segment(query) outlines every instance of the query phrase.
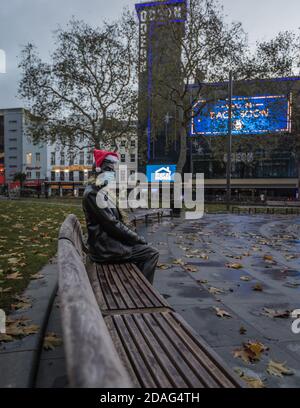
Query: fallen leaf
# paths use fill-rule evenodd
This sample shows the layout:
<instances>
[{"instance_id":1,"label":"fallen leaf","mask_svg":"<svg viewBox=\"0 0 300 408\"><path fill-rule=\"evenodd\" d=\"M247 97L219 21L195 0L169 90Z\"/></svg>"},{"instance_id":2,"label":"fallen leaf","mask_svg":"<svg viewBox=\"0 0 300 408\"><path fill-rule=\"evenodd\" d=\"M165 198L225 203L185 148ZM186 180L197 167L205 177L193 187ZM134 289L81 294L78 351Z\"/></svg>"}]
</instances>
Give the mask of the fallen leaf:
<instances>
[{"instance_id":1,"label":"fallen leaf","mask_svg":"<svg viewBox=\"0 0 300 408\"><path fill-rule=\"evenodd\" d=\"M258 283L254 286L253 287L253 291L263 292L263 288L261 284L259 283Z\"/></svg>"},{"instance_id":2,"label":"fallen leaf","mask_svg":"<svg viewBox=\"0 0 300 408\"><path fill-rule=\"evenodd\" d=\"M2 288L0 288L0 294L9 293L12 289L13 288L9 287L4 289Z\"/></svg>"},{"instance_id":3,"label":"fallen leaf","mask_svg":"<svg viewBox=\"0 0 300 408\"><path fill-rule=\"evenodd\" d=\"M56 346L57 347L58 347L62 344L62 340L57 334L53 333L47 333L44 339L43 348L46 350L54 350Z\"/></svg>"},{"instance_id":4,"label":"fallen leaf","mask_svg":"<svg viewBox=\"0 0 300 408\"><path fill-rule=\"evenodd\" d=\"M243 265L242 265L239 263L230 263L225 265L227 266L225 267L232 269L243 269Z\"/></svg>"},{"instance_id":5,"label":"fallen leaf","mask_svg":"<svg viewBox=\"0 0 300 408\"><path fill-rule=\"evenodd\" d=\"M241 275L240 280L247 282L251 281L253 279L249 276L242 276Z\"/></svg>"},{"instance_id":6,"label":"fallen leaf","mask_svg":"<svg viewBox=\"0 0 300 408\"><path fill-rule=\"evenodd\" d=\"M185 262L181 259L177 259L173 261L174 266L175 265L179 265L184 266L185 264Z\"/></svg>"},{"instance_id":7,"label":"fallen leaf","mask_svg":"<svg viewBox=\"0 0 300 408\"><path fill-rule=\"evenodd\" d=\"M291 376L289 375L294 375L294 372L287 367L285 362L283 363L276 362L272 360L271 359L267 368L267 372L271 375L275 376L282 377L285 375Z\"/></svg>"},{"instance_id":8,"label":"fallen leaf","mask_svg":"<svg viewBox=\"0 0 300 408\"><path fill-rule=\"evenodd\" d=\"M291 312L288 310L275 310L267 308L264 308L263 311L262 315L264 315L271 318L290 318L291 316Z\"/></svg>"},{"instance_id":9,"label":"fallen leaf","mask_svg":"<svg viewBox=\"0 0 300 408\"><path fill-rule=\"evenodd\" d=\"M184 268L186 271L191 272L197 272L198 270L198 268L192 265L185 265Z\"/></svg>"},{"instance_id":10,"label":"fallen leaf","mask_svg":"<svg viewBox=\"0 0 300 408\"><path fill-rule=\"evenodd\" d=\"M245 335L247 332L247 331L242 325L239 330L239 332L241 335Z\"/></svg>"},{"instance_id":11,"label":"fallen leaf","mask_svg":"<svg viewBox=\"0 0 300 408\"><path fill-rule=\"evenodd\" d=\"M225 292L221 289L213 287L211 287L208 289L211 294L218 295L223 293Z\"/></svg>"},{"instance_id":12,"label":"fallen leaf","mask_svg":"<svg viewBox=\"0 0 300 408\"><path fill-rule=\"evenodd\" d=\"M20 274L19 272L16 272L12 274L6 276L6 279L11 280L22 280L23 278Z\"/></svg>"},{"instance_id":13,"label":"fallen leaf","mask_svg":"<svg viewBox=\"0 0 300 408\"><path fill-rule=\"evenodd\" d=\"M234 370L244 382L246 382L250 388L254 388L257 389L261 388L265 388L266 386L263 380L259 377L258 376L256 377L248 375L242 370L238 368Z\"/></svg>"},{"instance_id":14,"label":"fallen leaf","mask_svg":"<svg viewBox=\"0 0 300 408\"><path fill-rule=\"evenodd\" d=\"M269 255L264 255L264 260L267 261L273 261L273 259L274 261L273 256Z\"/></svg>"},{"instance_id":15,"label":"fallen leaf","mask_svg":"<svg viewBox=\"0 0 300 408\"><path fill-rule=\"evenodd\" d=\"M218 317L225 318L232 318L232 317L229 313L224 310L221 309L217 307L214 307L215 312L216 310L216 314Z\"/></svg>"},{"instance_id":16,"label":"fallen leaf","mask_svg":"<svg viewBox=\"0 0 300 408\"><path fill-rule=\"evenodd\" d=\"M249 341L248 342L243 344L243 348L238 349L234 351L234 358L240 358L246 363L254 363L260 360L261 356L262 353L268 350L268 347L259 342L255 342Z\"/></svg>"},{"instance_id":17,"label":"fallen leaf","mask_svg":"<svg viewBox=\"0 0 300 408\"><path fill-rule=\"evenodd\" d=\"M29 276L34 280L37 280L45 278L43 277L45 276L39 273Z\"/></svg>"}]
</instances>

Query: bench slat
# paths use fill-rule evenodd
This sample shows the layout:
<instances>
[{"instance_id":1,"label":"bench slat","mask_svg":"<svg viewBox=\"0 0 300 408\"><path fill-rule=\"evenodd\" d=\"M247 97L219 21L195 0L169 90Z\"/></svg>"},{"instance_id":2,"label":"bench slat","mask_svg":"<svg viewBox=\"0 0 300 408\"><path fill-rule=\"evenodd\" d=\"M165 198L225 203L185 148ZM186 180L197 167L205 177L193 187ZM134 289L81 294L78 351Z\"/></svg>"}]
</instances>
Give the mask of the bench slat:
<instances>
[{"instance_id":1,"label":"bench slat","mask_svg":"<svg viewBox=\"0 0 300 408\"><path fill-rule=\"evenodd\" d=\"M96 265L88 265L87 269L90 279L97 301L102 312L118 310L126 310L162 308L166 308L171 309L167 303L155 290L141 273L134 265L130 264L103 265L98 264Z\"/></svg>"},{"instance_id":2,"label":"bench slat","mask_svg":"<svg viewBox=\"0 0 300 408\"><path fill-rule=\"evenodd\" d=\"M176 313L164 312L147 313L106 316L105 320L109 328L114 332L113 337L122 360L128 358L131 366L129 371L135 375L134 383L139 382L141 387L188 388L235 388L241 386L239 382L226 371L228 371L207 345L201 344L200 340L190 329L188 325L180 321L180 317ZM145 373L150 373L153 382L144 380ZM116 332L119 338L116 339Z\"/></svg>"}]
</instances>

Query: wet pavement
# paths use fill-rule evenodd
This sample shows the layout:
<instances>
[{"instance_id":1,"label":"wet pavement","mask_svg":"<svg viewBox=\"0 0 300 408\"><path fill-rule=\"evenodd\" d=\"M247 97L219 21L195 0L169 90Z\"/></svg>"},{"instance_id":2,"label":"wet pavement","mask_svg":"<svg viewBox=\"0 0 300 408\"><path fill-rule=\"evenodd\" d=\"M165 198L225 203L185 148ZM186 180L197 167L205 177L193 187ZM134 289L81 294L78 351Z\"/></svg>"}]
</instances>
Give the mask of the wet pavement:
<instances>
[{"instance_id":1,"label":"wet pavement","mask_svg":"<svg viewBox=\"0 0 300 408\"><path fill-rule=\"evenodd\" d=\"M220 214L218 215L207 215L201 220L190 222L183 220L166 220L162 223L140 228L150 242L160 250L160 269L157 270L154 285L165 298L228 364L233 369L240 369L248 376L261 379L267 387L300 387L300 334L293 334L291 327L294 320L290 317L272 317L269 313L292 311L300 308L300 217L264 215L241 216ZM242 359L234 357L234 351L243 347L248 341L265 345L269 350L262 353L257 362L246 364ZM275 376L269 374L267 370L270 360L284 364L293 371L293 375ZM231 318L217 316L215 307L230 314Z\"/></svg>"},{"instance_id":2,"label":"wet pavement","mask_svg":"<svg viewBox=\"0 0 300 408\"><path fill-rule=\"evenodd\" d=\"M198 221L186 221L182 219L165 219L159 224L155 222L146 226L141 223L137 228L160 252L160 269L156 273L154 285L176 311L181 314L193 328L227 363L233 369L240 369L248 376L261 379L267 387L300 387L300 335L293 334L291 327L293 319L266 316L265 308L275 311L292 311L300 308L300 217L290 216L257 215L247 216L211 214ZM36 387L67 387L63 347L59 347L52 351L46 351L42 353ZM234 351L241 348L248 341L259 342L270 349L261 354L258 362L246 364L242 359L234 357ZM56 299L50 318L47 331L61 335L59 304ZM285 364L294 374L281 377L271 375L266 371L270 360ZM231 318L218 317L215 307L230 314ZM239 264L241 269L230 268L227 264Z\"/></svg>"}]
</instances>

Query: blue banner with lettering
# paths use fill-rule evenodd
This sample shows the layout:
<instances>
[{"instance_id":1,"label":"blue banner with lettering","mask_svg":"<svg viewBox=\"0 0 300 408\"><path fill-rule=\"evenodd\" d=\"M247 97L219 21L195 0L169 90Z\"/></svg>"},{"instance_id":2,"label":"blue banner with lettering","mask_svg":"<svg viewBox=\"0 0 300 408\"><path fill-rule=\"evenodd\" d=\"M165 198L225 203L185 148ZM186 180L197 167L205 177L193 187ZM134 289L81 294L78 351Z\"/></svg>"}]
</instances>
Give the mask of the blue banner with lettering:
<instances>
[{"instance_id":1,"label":"blue banner with lettering","mask_svg":"<svg viewBox=\"0 0 300 408\"><path fill-rule=\"evenodd\" d=\"M172 164L163 164L159 165L147 165L147 176L148 182L154 183L159 182L173 182L176 171L177 166Z\"/></svg>"},{"instance_id":2,"label":"blue banner with lettering","mask_svg":"<svg viewBox=\"0 0 300 408\"><path fill-rule=\"evenodd\" d=\"M291 130L290 117L290 102L289 97L282 95L277 96L234 97L232 101L232 135L246 135L269 134L281 132L288 132ZM201 135L212 136L226 135L228 132L228 123L229 107L228 100L209 102L200 99L193 107L194 116L191 125L191 136Z\"/></svg>"}]
</instances>

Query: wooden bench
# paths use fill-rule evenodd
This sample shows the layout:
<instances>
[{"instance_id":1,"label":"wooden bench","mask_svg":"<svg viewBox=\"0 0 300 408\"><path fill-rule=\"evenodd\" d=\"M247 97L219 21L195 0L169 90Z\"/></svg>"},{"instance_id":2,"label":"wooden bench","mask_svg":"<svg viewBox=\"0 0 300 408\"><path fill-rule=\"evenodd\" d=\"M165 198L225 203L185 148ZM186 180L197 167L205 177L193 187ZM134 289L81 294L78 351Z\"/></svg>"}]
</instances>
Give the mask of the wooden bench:
<instances>
[{"instance_id":1,"label":"wooden bench","mask_svg":"<svg viewBox=\"0 0 300 408\"><path fill-rule=\"evenodd\" d=\"M231 388L242 387L239 380L216 354L186 323L144 277L134 264L96 265L90 261L84 246L80 224L75 215L69 215L60 229L58 250L59 286L64 341L69 382L71 387L116 387L195 388Z\"/></svg>"}]
</instances>

